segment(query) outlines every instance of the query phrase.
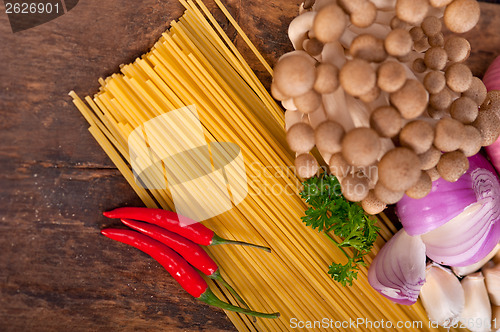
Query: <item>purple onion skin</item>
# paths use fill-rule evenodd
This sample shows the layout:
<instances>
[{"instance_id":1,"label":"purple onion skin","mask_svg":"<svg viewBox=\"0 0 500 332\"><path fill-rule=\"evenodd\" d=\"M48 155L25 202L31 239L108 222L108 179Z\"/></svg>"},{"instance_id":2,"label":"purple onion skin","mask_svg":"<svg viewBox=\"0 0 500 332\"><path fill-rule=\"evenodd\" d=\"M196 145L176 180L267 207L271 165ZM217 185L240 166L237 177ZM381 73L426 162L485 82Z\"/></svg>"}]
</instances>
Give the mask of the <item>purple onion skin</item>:
<instances>
[{"instance_id":1,"label":"purple onion skin","mask_svg":"<svg viewBox=\"0 0 500 332\"><path fill-rule=\"evenodd\" d=\"M429 257L435 255L440 258L439 263L456 266L464 266L472 264L480 260L493 249L500 239L500 222L496 219L500 219L500 184L495 170L485 157L479 154L468 158L470 166L468 171L455 183L447 182L441 179L433 182L433 186L430 194L422 199L416 200L405 196L397 205L397 213L406 232L412 236L425 234L436 229L456 217L472 204L484 204L480 201L489 202L489 218L484 220L485 226L489 227L484 236L479 240L481 244L472 251L457 251L454 256L444 256L434 249L429 248ZM475 184L471 175L477 169L483 169L492 174L491 178L496 179L496 183L490 181L489 185L477 180ZM464 242L469 234L463 232Z\"/></svg>"}]
</instances>

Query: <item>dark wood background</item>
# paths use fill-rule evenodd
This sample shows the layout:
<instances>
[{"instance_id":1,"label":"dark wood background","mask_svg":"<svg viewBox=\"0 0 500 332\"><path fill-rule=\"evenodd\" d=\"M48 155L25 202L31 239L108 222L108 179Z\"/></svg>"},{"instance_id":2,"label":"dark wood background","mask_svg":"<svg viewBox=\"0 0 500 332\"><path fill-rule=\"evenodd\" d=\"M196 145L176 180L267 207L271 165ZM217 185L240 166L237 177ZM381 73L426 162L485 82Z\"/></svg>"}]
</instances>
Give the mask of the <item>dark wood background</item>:
<instances>
[{"instance_id":1,"label":"dark wood background","mask_svg":"<svg viewBox=\"0 0 500 332\"><path fill-rule=\"evenodd\" d=\"M175 0L114 0L102 1L80 0L77 6L66 14L50 22L22 32L12 33L4 7L0 5L0 284L0 331L127 331L131 330L148 331L230 331L235 329L223 312L200 303L187 295L161 267L139 251L100 236L99 229L116 223L101 216L102 211L124 205L141 206L140 201L88 132L88 125L66 95L73 88L80 96L91 95L98 90L97 78L117 72L120 64L132 61L151 47L171 21L181 15L183 7ZM256 0L250 1L228 0L224 2L271 64L283 53L291 49L286 34L288 24L297 13L299 0ZM475 74L481 76L488 65L500 51L500 5L482 3L483 15L479 26L468 34L474 51L469 62ZM262 80L268 85L269 77L245 49L233 29L227 28L228 33L242 49ZM217 14L226 29L228 23Z\"/></svg>"}]
</instances>

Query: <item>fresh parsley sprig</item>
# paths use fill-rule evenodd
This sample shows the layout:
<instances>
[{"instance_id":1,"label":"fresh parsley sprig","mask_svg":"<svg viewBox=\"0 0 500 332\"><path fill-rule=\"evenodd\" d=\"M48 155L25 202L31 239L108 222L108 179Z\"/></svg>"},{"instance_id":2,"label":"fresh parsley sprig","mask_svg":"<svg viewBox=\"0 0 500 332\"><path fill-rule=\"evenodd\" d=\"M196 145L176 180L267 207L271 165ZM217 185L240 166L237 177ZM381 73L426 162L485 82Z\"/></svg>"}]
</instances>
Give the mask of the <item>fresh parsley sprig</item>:
<instances>
[{"instance_id":1,"label":"fresh parsley sprig","mask_svg":"<svg viewBox=\"0 0 500 332\"><path fill-rule=\"evenodd\" d=\"M332 263L329 268L329 275L345 287L347 283L351 286L359 271L359 266L367 266L362 257L370 252L377 237L379 228L375 225L375 220L369 217L358 204L348 201L342 196L339 181L335 176L323 173L319 176L311 178L303 182L303 189L300 195L310 207L306 210L302 220L306 225L324 234L344 253L348 260L347 264ZM352 247L353 254L351 258L343 248ZM344 240L338 242L332 237L332 233Z\"/></svg>"}]
</instances>

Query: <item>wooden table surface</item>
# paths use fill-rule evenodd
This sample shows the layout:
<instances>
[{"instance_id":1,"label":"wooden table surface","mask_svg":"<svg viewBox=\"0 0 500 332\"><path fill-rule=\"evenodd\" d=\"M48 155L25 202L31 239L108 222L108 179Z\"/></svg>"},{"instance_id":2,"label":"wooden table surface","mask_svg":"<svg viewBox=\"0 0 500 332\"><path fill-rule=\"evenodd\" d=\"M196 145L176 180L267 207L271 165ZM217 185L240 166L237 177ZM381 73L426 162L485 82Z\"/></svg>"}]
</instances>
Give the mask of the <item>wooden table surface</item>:
<instances>
[{"instance_id":1,"label":"wooden table surface","mask_svg":"<svg viewBox=\"0 0 500 332\"><path fill-rule=\"evenodd\" d=\"M151 47L171 21L182 14L182 6L175 0L117 0L99 1L81 0L75 8L55 20L22 32L12 33L4 6L0 6L0 207L0 331L126 331L130 330L149 331L233 331L234 327L221 311L199 303L182 290L161 267L139 251L114 242L100 235L100 229L117 223L102 217L101 211L124 205L141 206L141 202L88 132L88 126L67 95L72 88L81 96L94 94L98 88L97 78L117 72L120 64L132 61ZM273 64L280 55L291 49L286 34L288 24L297 13L299 0L228 0L224 2L269 62ZM468 34L474 51L469 62L475 74L481 76L488 65L500 51L500 5L482 4L483 15L478 27ZM244 53L267 86L270 79L244 47ZM223 19L222 21L230 36L241 46L241 41Z\"/></svg>"}]
</instances>

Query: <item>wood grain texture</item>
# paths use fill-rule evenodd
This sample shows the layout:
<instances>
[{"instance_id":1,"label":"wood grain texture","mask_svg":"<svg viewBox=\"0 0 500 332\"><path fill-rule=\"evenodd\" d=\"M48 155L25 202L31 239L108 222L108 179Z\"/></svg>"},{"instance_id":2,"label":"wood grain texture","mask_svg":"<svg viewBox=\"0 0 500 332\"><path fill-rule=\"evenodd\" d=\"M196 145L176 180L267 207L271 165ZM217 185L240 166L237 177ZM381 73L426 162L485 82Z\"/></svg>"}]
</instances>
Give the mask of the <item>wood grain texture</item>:
<instances>
[{"instance_id":1,"label":"wood grain texture","mask_svg":"<svg viewBox=\"0 0 500 332\"><path fill-rule=\"evenodd\" d=\"M0 331L132 331L234 331L233 327L222 311L201 304L186 294L160 266L138 251L100 236L100 229L118 222L101 217L101 211L124 205L141 206L140 201L88 132L88 125L73 105L67 94L72 88L81 95L93 94L98 88L97 78L117 72L120 64L130 62L149 49L168 26L168 22L181 16L182 7L176 0L160 1L155 0L81 1L73 10L51 22L16 34L12 33L2 4L0 8L0 162L0 313ZM297 13L299 0L249 1L223 1L268 61L273 65L280 55L292 49L286 35L288 24ZM476 75L481 75L500 50L500 5L482 3L483 15L479 26L467 35L473 47L473 54L468 62ZM210 7L266 85L270 85L270 78L212 3Z\"/></svg>"}]
</instances>

